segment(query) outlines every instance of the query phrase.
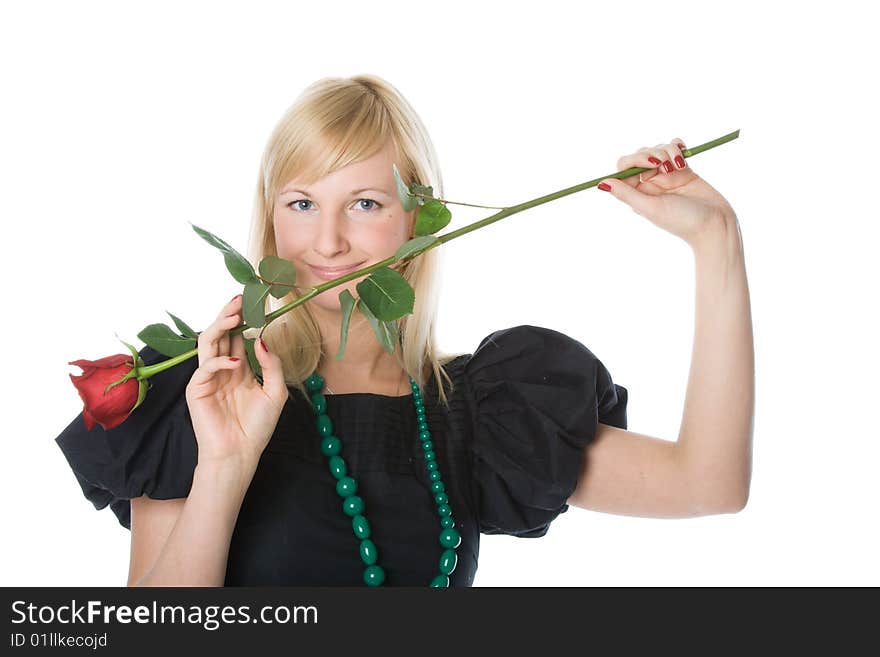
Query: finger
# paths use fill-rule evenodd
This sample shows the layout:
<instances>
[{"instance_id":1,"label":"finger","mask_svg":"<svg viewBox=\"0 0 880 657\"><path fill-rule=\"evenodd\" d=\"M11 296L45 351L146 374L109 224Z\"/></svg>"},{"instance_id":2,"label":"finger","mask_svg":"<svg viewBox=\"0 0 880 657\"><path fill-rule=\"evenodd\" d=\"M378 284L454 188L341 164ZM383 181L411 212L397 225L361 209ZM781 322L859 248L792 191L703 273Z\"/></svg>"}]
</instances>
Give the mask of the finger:
<instances>
[{"instance_id":1,"label":"finger","mask_svg":"<svg viewBox=\"0 0 880 657\"><path fill-rule=\"evenodd\" d=\"M686 168L685 160L682 156L681 151L675 143L657 145L661 148L665 154L664 164L666 162L670 162L670 168L665 172L670 173L675 170L680 170Z\"/></svg>"},{"instance_id":2,"label":"finger","mask_svg":"<svg viewBox=\"0 0 880 657\"><path fill-rule=\"evenodd\" d=\"M219 372L225 370L230 370L241 367L242 363L242 359L226 356L217 356L207 360L198 367L192 376L186 390L190 389L198 395L201 390L210 383L213 383L214 376Z\"/></svg>"},{"instance_id":3,"label":"finger","mask_svg":"<svg viewBox=\"0 0 880 657\"><path fill-rule=\"evenodd\" d=\"M231 301L227 303L223 310L221 311L221 315L224 315L224 319L230 315L235 315L236 321L232 328L236 328L241 322L241 308L243 303L243 299L242 295L236 295ZM226 331L222 332L218 343L219 355L230 355L230 340L227 327Z\"/></svg>"},{"instance_id":4,"label":"finger","mask_svg":"<svg viewBox=\"0 0 880 657\"><path fill-rule=\"evenodd\" d=\"M683 141L679 138L673 138L671 144L671 149L674 163L677 169L684 169L688 167L687 162L683 152L686 148Z\"/></svg>"},{"instance_id":5,"label":"finger","mask_svg":"<svg viewBox=\"0 0 880 657\"><path fill-rule=\"evenodd\" d=\"M615 178L606 178L598 185L599 189L610 192L612 195L628 204L637 213L647 218L659 215L660 205L663 201L662 196L656 196L647 194L634 188Z\"/></svg>"},{"instance_id":6,"label":"finger","mask_svg":"<svg viewBox=\"0 0 880 657\"><path fill-rule=\"evenodd\" d=\"M275 354L268 350L268 347L259 336L254 343L254 352L262 370L263 386L263 392L271 399L279 404L284 404L288 397L288 392L280 358Z\"/></svg>"},{"instance_id":7,"label":"finger","mask_svg":"<svg viewBox=\"0 0 880 657\"><path fill-rule=\"evenodd\" d=\"M244 360L247 358L243 335L240 333L230 337L231 345L231 350L229 355ZM250 366L248 366L232 372L232 384L239 385L249 380L255 380Z\"/></svg>"},{"instance_id":8,"label":"finger","mask_svg":"<svg viewBox=\"0 0 880 657\"><path fill-rule=\"evenodd\" d=\"M662 170L662 158L666 158L666 153L661 149L644 147L635 153L621 157L618 161L618 171L622 171L633 167L648 168L652 170L641 173L639 179L634 176L626 179L627 180L646 182ZM633 183L627 183L632 187L636 186L634 181Z\"/></svg>"},{"instance_id":9,"label":"finger","mask_svg":"<svg viewBox=\"0 0 880 657\"><path fill-rule=\"evenodd\" d=\"M224 352L221 352L221 340L227 331L237 326L239 322L238 317L235 313L241 304L241 296L239 295L227 304L218 317L210 326L198 335L198 356L200 365L209 359L221 355L228 355L229 350L227 341ZM230 313L233 317L227 317Z\"/></svg>"},{"instance_id":10,"label":"finger","mask_svg":"<svg viewBox=\"0 0 880 657\"><path fill-rule=\"evenodd\" d=\"M671 173L675 170L675 166L673 163L673 156L668 149L671 145L667 144L657 144L653 149L655 156L662 160L661 165L657 170L661 173Z\"/></svg>"},{"instance_id":11,"label":"finger","mask_svg":"<svg viewBox=\"0 0 880 657\"><path fill-rule=\"evenodd\" d=\"M232 313L229 319L232 320L232 326L227 328L221 332L218 342L218 355L231 355L231 339L228 331L237 327L241 322L240 317L238 313Z\"/></svg>"}]
</instances>

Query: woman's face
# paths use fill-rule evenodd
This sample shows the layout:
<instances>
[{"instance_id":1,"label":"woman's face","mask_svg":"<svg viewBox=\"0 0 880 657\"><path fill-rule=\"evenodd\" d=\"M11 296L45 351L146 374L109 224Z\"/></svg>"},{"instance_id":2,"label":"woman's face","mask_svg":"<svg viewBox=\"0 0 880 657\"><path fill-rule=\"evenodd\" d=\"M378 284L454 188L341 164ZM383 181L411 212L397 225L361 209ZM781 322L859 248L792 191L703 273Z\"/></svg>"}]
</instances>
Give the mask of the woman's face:
<instances>
[{"instance_id":1,"label":"woman's face","mask_svg":"<svg viewBox=\"0 0 880 657\"><path fill-rule=\"evenodd\" d=\"M394 159L393 145L389 142L382 150L365 160L351 164L328 175L306 188L295 179L283 184L272 211L278 257L294 262L297 285L301 290L318 285L356 269L360 269L390 257L411 237L415 210L405 213L397 195L392 166ZM339 293L347 288L354 297L358 297L355 287L367 274L347 282L315 297L310 303L330 311L340 311ZM323 276L312 267L338 268L352 266L353 268Z\"/></svg>"}]
</instances>

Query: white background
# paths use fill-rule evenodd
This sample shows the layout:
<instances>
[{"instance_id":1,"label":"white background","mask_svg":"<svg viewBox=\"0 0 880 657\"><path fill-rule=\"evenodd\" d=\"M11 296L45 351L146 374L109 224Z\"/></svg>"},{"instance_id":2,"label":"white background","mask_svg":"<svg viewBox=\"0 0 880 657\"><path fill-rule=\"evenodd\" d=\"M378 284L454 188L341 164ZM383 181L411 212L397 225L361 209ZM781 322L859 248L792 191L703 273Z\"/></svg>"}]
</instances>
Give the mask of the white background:
<instances>
[{"instance_id":1,"label":"white background","mask_svg":"<svg viewBox=\"0 0 880 657\"><path fill-rule=\"evenodd\" d=\"M570 508L540 540L483 535L476 586L711 585L879 585L877 522L877 365L877 169L876 40L862 3L733 3L729 7L693 2L566 3L545 2L315 3L46 2L6 3L0 11L0 169L4 290L2 475L3 533L0 585L125 585L130 536L108 509L98 512L85 500L54 438L82 410L67 361L116 353L144 327L176 313L200 331L237 290L218 253L191 231L188 221L206 227L244 251L259 157L273 125L303 88L320 77L375 73L398 87L420 113L437 146L449 200L505 206L615 172L619 156L678 137L692 147L740 128L739 139L688 160L691 166L727 198L738 213L744 239L755 333L757 394L752 499L740 514L677 520L625 517ZM440 325L441 348L468 354L493 330L528 323L554 328L584 342L629 392L629 429L674 441L679 431L693 338L694 271L690 249L608 194L593 188L523 213L447 244ZM491 212L454 206L452 230Z\"/></svg>"}]
</instances>

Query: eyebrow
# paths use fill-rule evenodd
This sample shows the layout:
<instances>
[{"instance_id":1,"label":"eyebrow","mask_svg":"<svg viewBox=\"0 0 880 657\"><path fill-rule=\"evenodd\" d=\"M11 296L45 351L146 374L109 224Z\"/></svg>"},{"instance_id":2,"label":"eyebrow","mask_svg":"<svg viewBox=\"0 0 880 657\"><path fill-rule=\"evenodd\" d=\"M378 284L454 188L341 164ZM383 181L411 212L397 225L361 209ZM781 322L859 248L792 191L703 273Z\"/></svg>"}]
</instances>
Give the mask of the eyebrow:
<instances>
[{"instance_id":1,"label":"eyebrow","mask_svg":"<svg viewBox=\"0 0 880 657\"><path fill-rule=\"evenodd\" d=\"M349 193L352 195L359 194L368 191L375 191L385 195L390 196L386 191L380 188L376 187L367 187L353 190ZM305 195L311 195L311 193L306 190L302 190L293 188L282 190L281 194L294 192L301 193Z\"/></svg>"}]
</instances>

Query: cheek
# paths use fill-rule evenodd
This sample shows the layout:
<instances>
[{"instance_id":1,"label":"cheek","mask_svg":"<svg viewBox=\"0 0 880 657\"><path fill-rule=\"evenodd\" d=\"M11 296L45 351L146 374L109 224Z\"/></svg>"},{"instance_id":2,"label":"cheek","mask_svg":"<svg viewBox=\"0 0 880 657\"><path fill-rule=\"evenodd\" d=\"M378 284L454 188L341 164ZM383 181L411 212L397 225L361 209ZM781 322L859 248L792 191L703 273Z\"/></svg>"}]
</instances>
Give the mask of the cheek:
<instances>
[{"instance_id":1,"label":"cheek","mask_svg":"<svg viewBox=\"0 0 880 657\"><path fill-rule=\"evenodd\" d=\"M286 259L291 259L301 251L303 247L305 237L305 233L302 229L298 230L290 223L280 222L275 221L274 227L276 250L279 257Z\"/></svg>"}]
</instances>

